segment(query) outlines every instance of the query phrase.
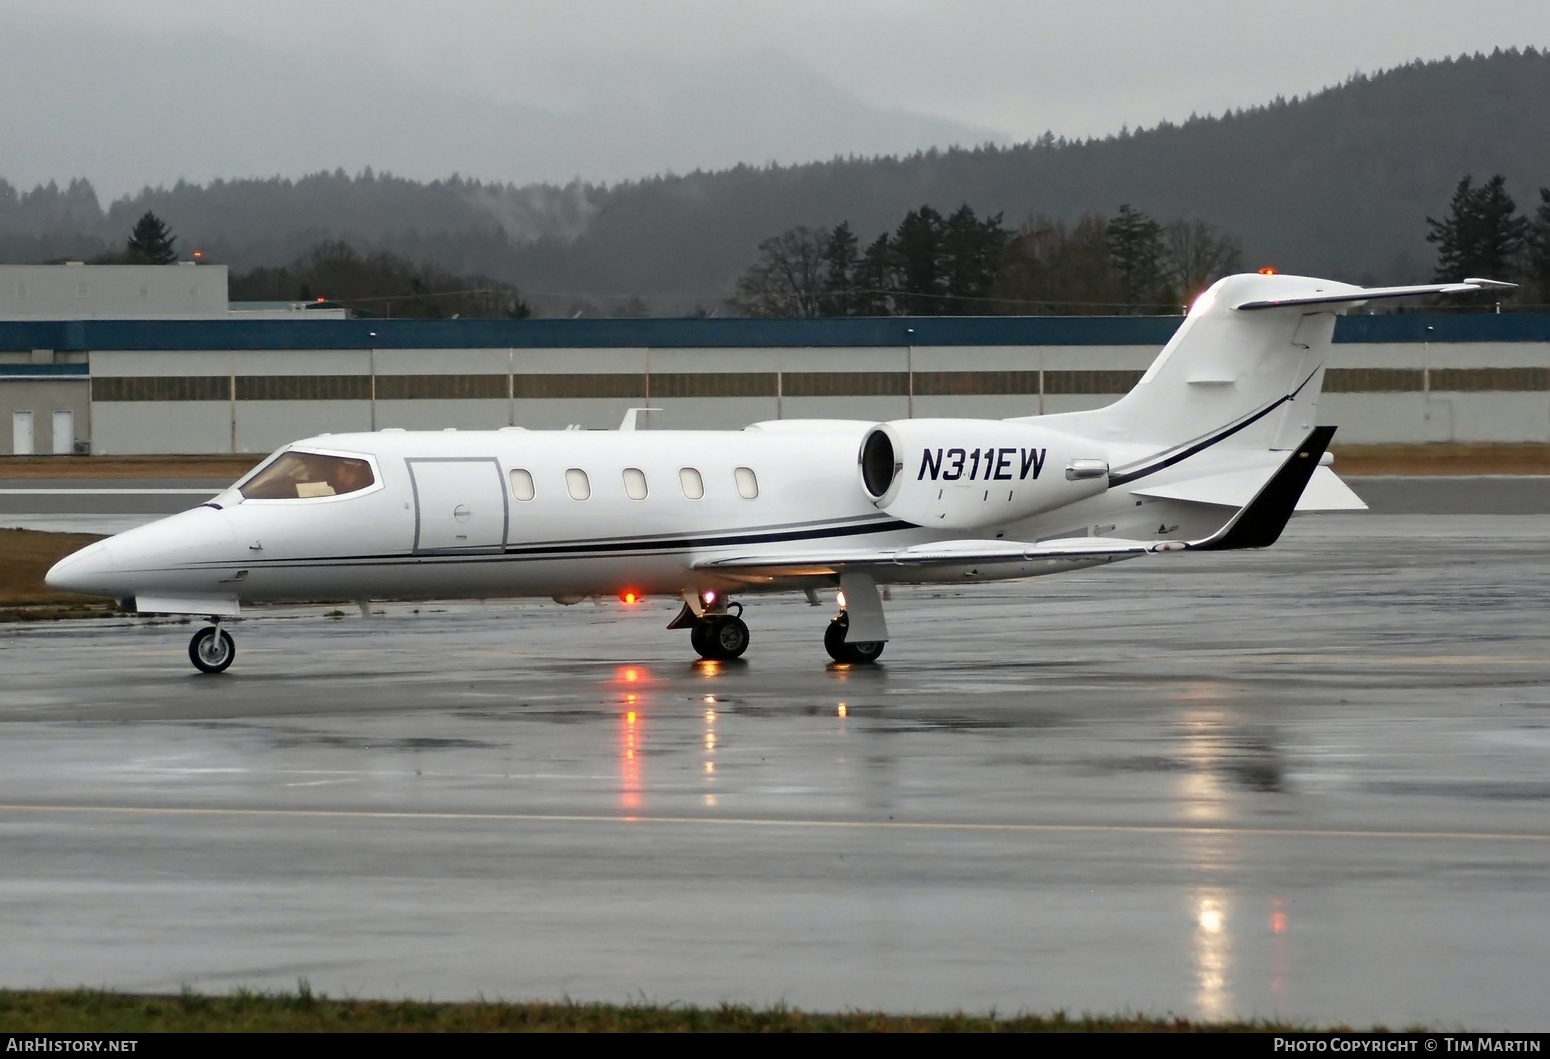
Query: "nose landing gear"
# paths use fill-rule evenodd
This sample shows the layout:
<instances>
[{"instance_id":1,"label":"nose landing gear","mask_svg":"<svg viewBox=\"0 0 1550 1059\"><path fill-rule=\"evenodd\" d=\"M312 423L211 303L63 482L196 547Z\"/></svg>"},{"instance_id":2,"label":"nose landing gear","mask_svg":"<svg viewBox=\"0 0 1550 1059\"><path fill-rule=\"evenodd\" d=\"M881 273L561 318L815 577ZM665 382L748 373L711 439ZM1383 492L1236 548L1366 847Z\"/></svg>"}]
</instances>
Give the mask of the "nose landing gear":
<instances>
[{"instance_id":1,"label":"nose landing gear","mask_svg":"<svg viewBox=\"0 0 1550 1059\"><path fill-rule=\"evenodd\" d=\"M189 643L189 657L194 666L203 673L212 674L221 673L231 665L235 656L235 646L232 637L217 626L213 625L197 631Z\"/></svg>"}]
</instances>

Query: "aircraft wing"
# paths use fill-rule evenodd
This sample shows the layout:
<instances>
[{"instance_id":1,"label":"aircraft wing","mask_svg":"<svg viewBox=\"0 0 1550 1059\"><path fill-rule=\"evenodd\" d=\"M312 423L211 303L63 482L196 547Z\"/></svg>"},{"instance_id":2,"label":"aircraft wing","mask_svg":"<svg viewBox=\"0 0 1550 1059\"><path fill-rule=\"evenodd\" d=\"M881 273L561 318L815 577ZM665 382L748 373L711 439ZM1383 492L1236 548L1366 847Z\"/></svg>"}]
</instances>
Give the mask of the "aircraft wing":
<instances>
[{"instance_id":1,"label":"aircraft wing","mask_svg":"<svg viewBox=\"0 0 1550 1059\"><path fill-rule=\"evenodd\" d=\"M775 551L702 560L694 564L696 569L737 571L770 576L794 576L836 573L844 569L890 566L928 567L933 566L969 566L1047 560L1080 560L1137 555L1157 551L1184 549L1184 542L1161 542L1098 537L1080 537L1031 542L996 540L952 540L897 548Z\"/></svg>"}]
</instances>

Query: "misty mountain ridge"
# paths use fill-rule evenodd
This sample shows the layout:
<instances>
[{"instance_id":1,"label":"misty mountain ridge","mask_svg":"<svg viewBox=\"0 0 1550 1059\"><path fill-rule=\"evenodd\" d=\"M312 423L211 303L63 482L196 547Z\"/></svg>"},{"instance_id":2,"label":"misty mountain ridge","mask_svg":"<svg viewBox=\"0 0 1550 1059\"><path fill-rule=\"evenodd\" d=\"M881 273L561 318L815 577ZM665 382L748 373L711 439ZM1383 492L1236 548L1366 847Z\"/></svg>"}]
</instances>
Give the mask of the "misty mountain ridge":
<instances>
[{"instance_id":1,"label":"misty mountain ridge","mask_svg":"<svg viewBox=\"0 0 1550 1059\"><path fill-rule=\"evenodd\" d=\"M543 312L642 296L657 313L719 307L763 240L795 225L830 226L846 219L863 241L896 226L906 211L926 203L947 212L965 201L982 215L1001 213L1014 226L1036 215L1070 223L1086 213L1110 214L1124 202L1160 219L1199 218L1241 239L1249 263L1367 283L1429 279L1435 252L1425 240L1427 216L1441 216L1460 176L1502 173L1521 210L1537 202L1536 188L1550 184L1550 56L1532 48L1410 64L1304 96L1096 139L1069 142L1049 136L1007 148L989 145L791 165L749 165L618 182L514 185L453 178L423 183L367 170L353 177L338 169L298 179L224 180L144 190L103 210L89 184L47 185L22 195L0 181L0 258L13 261L79 256L119 244L138 214L152 208L183 237L179 245L240 268L283 263L322 238L334 238L517 284Z\"/></svg>"},{"instance_id":2,"label":"misty mountain ridge","mask_svg":"<svg viewBox=\"0 0 1550 1059\"><path fill-rule=\"evenodd\" d=\"M647 176L685 167L722 168L744 162L803 161L842 153L889 154L931 143L974 142L1006 137L970 125L868 105L811 70L769 51L701 58L691 69L665 66L584 79L588 91L564 109L548 109L403 77L375 68L343 46L320 61L207 32L137 40L132 50L118 34L47 29L21 24L0 35L0 99L37 102L0 108L0 176L25 183L53 175L100 176L99 185L133 187L147 177L153 184L371 168L425 181L455 172L505 184L566 183L578 173L594 180ZM16 169L46 160L49 167L30 176ZM707 128L716 131L712 146L704 144Z\"/></svg>"}]
</instances>

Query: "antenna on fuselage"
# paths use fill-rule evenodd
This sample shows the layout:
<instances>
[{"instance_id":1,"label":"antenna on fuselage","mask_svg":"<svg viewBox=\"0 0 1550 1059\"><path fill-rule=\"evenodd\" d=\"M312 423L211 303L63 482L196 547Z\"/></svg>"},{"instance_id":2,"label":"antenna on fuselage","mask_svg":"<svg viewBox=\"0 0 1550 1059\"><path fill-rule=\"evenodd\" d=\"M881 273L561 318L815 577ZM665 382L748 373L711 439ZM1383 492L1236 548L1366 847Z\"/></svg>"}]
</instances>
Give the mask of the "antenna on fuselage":
<instances>
[{"instance_id":1,"label":"antenna on fuselage","mask_svg":"<svg viewBox=\"0 0 1550 1059\"><path fill-rule=\"evenodd\" d=\"M632 407L627 409L618 429L622 431L635 431L637 427L637 415L642 412L651 412L660 411L664 409L652 407Z\"/></svg>"}]
</instances>

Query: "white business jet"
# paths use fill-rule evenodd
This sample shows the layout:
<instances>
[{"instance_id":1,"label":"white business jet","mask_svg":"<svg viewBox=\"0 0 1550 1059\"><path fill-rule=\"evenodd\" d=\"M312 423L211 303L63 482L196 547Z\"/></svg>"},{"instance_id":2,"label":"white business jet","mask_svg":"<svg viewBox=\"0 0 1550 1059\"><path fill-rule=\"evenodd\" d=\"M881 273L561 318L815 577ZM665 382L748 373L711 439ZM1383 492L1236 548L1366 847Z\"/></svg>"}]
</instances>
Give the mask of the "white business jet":
<instances>
[{"instance_id":1,"label":"white business jet","mask_svg":"<svg viewBox=\"0 0 1550 1059\"><path fill-rule=\"evenodd\" d=\"M1330 471L1325 451L1335 428L1316 425L1316 407L1338 312L1370 300L1510 287L1490 280L1371 289L1296 276L1248 274L1224 278L1203 294L1132 392L1102 409L1002 420L772 421L734 431L382 431L314 437L285 447L209 503L88 546L58 563L46 577L53 588L112 597L139 613L209 616L188 649L195 668L217 674L232 664L236 647L220 621L250 603L330 599L551 597L564 604L601 596L682 598L684 606L668 628L688 628L693 650L709 659L737 659L750 643L736 595L839 590L823 644L837 662L872 663L889 639L880 585L1018 580L1157 553L1266 547L1275 542L1294 511L1360 510L1365 505Z\"/></svg>"}]
</instances>

